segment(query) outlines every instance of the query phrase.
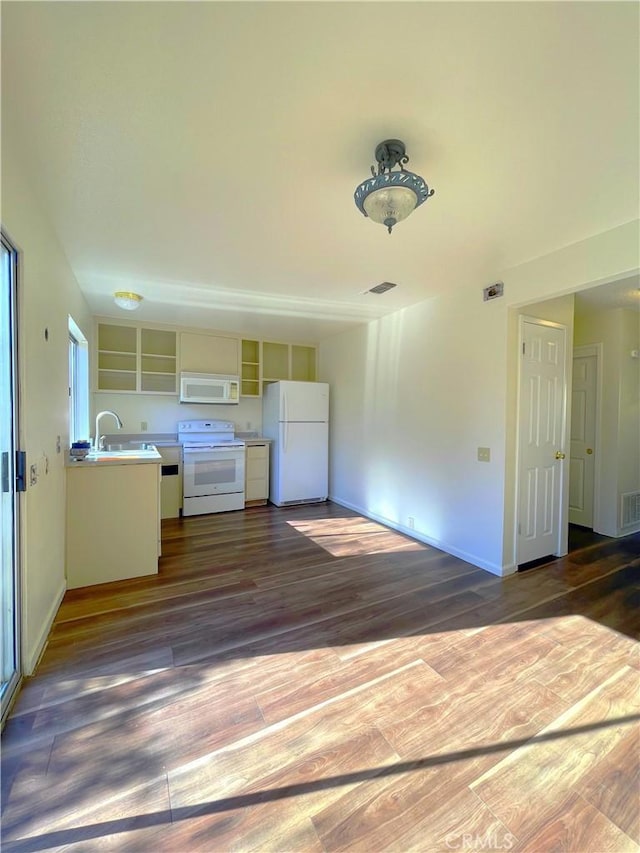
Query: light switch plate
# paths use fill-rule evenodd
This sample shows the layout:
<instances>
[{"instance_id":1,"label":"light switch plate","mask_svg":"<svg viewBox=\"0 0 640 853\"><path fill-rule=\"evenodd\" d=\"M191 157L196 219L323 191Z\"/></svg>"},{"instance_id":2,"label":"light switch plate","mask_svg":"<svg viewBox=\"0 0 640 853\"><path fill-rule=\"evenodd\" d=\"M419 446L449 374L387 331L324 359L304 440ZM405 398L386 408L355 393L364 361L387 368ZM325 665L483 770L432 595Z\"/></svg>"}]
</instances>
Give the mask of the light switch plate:
<instances>
[{"instance_id":1,"label":"light switch plate","mask_svg":"<svg viewBox=\"0 0 640 853\"><path fill-rule=\"evenodd\" d=\"M478 447L477 452L477 460L480 462L490 462L490 448L486 447Z\"/></svg>"}]
</instances>

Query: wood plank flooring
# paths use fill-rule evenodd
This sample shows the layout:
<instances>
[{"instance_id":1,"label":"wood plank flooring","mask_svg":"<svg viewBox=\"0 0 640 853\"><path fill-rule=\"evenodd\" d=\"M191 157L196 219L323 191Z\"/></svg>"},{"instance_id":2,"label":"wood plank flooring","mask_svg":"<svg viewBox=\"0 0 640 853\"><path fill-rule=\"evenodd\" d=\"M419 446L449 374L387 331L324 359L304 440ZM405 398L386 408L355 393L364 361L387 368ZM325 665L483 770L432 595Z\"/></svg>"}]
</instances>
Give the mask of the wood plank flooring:
<instances>
[{"instance_id":1,"label":"wood plank flooring","mask_svg":"<svg viewBox=\"0 0 640 853\"><path fill-rule=\"evenodd\" d=\"M27 681L4 731L2 747L2 851L208 851L314 851L416 851L434 853L461 850L597 853L640 850L639 703L640 534L620 540L584 539L567 558L502 580L331 503L283 509L272 507L164 522L160 575L71 591L65 597L36 675Z\"/></svg>"}]
</instances>

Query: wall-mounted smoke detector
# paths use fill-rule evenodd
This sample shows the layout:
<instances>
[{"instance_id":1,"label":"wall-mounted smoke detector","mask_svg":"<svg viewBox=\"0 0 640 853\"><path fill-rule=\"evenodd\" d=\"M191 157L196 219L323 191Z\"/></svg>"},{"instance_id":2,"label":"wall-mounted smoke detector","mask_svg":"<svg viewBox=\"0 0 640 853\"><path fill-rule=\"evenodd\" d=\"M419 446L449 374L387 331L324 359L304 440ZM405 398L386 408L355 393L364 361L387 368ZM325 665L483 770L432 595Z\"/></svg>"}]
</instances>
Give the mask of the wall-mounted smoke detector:
<instances>
[{"instance_id":1,"label":"wall-mounted smoke detector","mask_svg":"<svg viewBox=\"0 0 640 853\"><path fill-rule=\"evenodd\" d=\"M398 286L394 283L388 282L383 282L364 292L365 293L373 293L379 295Z\"/></svg>"}]
</instances>

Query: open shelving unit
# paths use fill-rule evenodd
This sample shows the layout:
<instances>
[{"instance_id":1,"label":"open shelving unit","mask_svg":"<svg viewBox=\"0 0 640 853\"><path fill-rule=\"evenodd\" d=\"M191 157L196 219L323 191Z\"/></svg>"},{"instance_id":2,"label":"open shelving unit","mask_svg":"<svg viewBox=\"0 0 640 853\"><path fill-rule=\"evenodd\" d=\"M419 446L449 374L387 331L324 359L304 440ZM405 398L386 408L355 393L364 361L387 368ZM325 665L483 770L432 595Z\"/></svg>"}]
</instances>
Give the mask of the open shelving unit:
<instances>
[{"instance_id":1,"label":"open shelving unit","mask_svg":"<svg viewBox=\"0 0 640 853\"><path fill-rule=\"evenodd\" d=\"M284 343L242 339L241 378L241 392L242 396L260 397L266 386L272 382L290 379L304 381L316 381L316 347Z\"/></svg>"},{"instance_id":2,"label":"open shelving unit","mask_svg":"<svg viewBox=\"0 0 640 853\"><path fill-rule=\"evenodd\" d=\"M158 329L154 329L100 322L98 326L97 377L97 391L166 394L175 394L177 390L177 337L175 332Z\"/></svg>"}]
</instances>

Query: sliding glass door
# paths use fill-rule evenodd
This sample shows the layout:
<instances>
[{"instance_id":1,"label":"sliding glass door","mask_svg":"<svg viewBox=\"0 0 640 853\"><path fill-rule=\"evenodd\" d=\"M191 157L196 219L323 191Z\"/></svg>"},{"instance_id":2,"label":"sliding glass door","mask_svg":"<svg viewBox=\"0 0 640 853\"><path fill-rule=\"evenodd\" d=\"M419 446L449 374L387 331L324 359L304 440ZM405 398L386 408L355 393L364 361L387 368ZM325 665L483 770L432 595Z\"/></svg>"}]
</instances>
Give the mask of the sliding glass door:
<instances>
[{"instance_id":1,"label":"sliding glass door","mask_svg":"<svg viewBox=\"0 0 640 853\"><path fill-rule=\"evenodd\" d=\"M0 512L1 543L0 633L2 677L0 687L0 701L3 724L21 676L20 653L20 601L19 542L18 537L19 521L18 480L16 466L21 460L17 454L17 332L16 313L17 291L17 252L2 233L2 246L0 312L0 447L1 473Z\"/></svg>"}]
</instances>

